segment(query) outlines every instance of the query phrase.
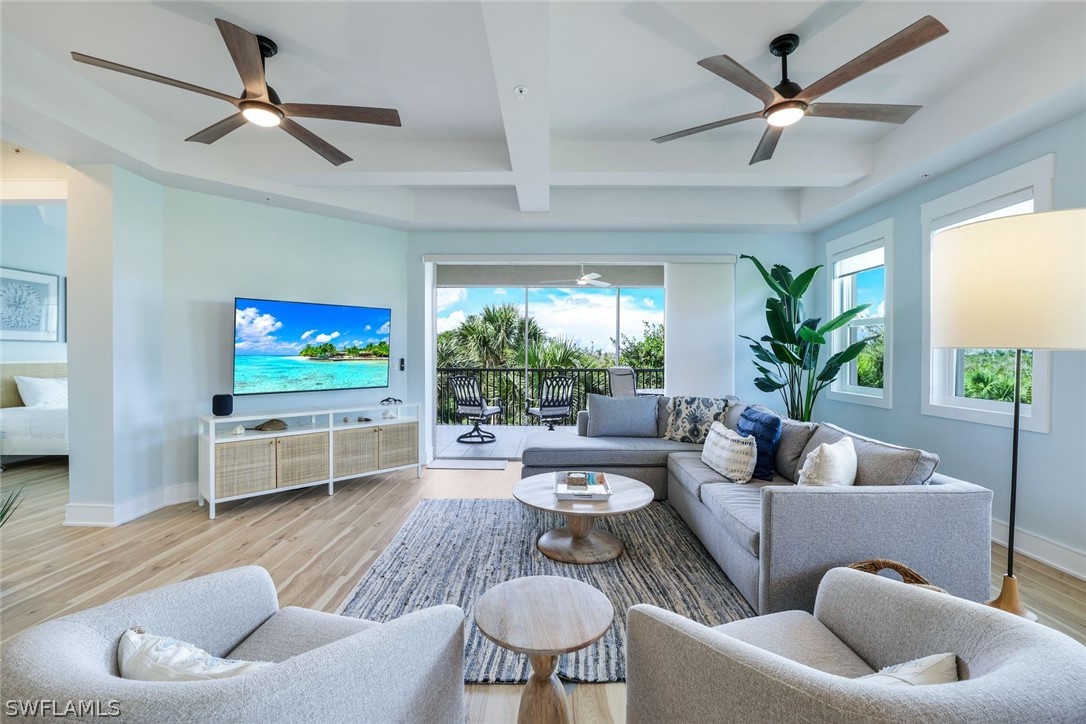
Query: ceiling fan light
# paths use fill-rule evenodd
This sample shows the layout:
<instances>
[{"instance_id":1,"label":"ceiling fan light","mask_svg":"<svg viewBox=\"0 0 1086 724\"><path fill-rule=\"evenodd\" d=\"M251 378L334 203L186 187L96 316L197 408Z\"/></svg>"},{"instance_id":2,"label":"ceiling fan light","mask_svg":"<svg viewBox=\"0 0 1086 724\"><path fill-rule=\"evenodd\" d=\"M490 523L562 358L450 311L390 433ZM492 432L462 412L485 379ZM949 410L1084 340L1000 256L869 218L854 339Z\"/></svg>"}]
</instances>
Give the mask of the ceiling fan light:
<instances>
[{"instance_id":1,"label":"ceiling fan light","mask_svg":"<svg viewBox=\"0 0 1086 724\"><path fill-rule=\"evenodd\" d=\"M807 107L804 103L797 101L786 101L778 104L769 109L765 114L765 118L768 124L775 127L784 127L792 125L801 119L805 114Z\"/></svg>"},{"instance_id":2,"label":"ceiling fan light","mask_svg":"<svg viewBox=\"0 0 1086 724\"><path fill-rule=\"evenodd\" d=\"M241 111L246 120L256 125L264 127L273 127L279 125L283 117L283 113L273 106L267 104L254 102L240 104Z\"/></svg>"}]
</instances>

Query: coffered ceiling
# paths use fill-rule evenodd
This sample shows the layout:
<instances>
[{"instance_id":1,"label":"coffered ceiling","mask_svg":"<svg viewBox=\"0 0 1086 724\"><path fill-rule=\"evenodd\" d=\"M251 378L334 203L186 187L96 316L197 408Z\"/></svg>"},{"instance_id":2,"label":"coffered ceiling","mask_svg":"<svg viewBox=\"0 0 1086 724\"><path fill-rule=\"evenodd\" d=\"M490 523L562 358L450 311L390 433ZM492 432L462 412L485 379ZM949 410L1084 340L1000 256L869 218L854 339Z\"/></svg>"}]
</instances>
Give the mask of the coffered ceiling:
<instances>
[{"instance_id":1,"label":"coffered ceiling","mask_svg":"<svg viewBox=\"0 0 1086 724\"><path fill-rule=\"evenodd\" d=\"M71 164L114 163L172 185L410 229L498 229L813 230L1086 108L1086 5L1080 2L503 2L452 2L3 2L0 107L3 137ZM945 24L951 33L833 92L824 101L919 104L925 107L903 126L809 117L787 129L772 161L747 165L765 122L749 121L658 146L651 137L759 109L760 102L695 64L700 58L727 53L772 85L779 81L779 62L766 47L774 36L795 31L802 40L789 61L791 78L805 86L929 13ZM230 113L222 101L71 61L74 50L237 95L241 84L213 21L218 16L276 41L280 53L266 63L269 82L286 101L392 107L400 111L402 129L309 119L302 122L355 159L335 168L282 131L247 125L208 147L182 140Z\"/></svg>"}]
</instances>

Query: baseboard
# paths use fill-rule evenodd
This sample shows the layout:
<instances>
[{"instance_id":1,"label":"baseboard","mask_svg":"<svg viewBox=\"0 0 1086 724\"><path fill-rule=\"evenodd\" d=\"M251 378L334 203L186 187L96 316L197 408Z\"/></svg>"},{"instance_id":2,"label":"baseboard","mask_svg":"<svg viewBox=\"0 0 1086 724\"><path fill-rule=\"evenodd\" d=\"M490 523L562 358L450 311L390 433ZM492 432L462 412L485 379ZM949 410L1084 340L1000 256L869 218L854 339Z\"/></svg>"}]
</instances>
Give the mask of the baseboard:
<instances>
[{"instance_id":1,"label":"baseboard","mask_svg":"<svg viewBox=\"0 0 1086 724\"><path fill-rule=\"evenodd\" d=\"M1015 551L1070 575L1086 580L1086 552L1072 548L1066 545L1035 534L1018 527L1016 531ZM1006 547L1008 528L1006 523L992 519L992 540Z\"/></svg>"},{"instance_id":2,"label":"baseboard","mask_svg":"<svg viewBox=\"0 0 1086 724\"><path fill-rule=\"evenodd\" d=\"M181 483L153 490L133 499L112 505L106 504L69 504L65 506L65 526L106 527L117 526L148 514L165 506L197 500L198 488L196 483Z\"/></svg>"}]
</instances>

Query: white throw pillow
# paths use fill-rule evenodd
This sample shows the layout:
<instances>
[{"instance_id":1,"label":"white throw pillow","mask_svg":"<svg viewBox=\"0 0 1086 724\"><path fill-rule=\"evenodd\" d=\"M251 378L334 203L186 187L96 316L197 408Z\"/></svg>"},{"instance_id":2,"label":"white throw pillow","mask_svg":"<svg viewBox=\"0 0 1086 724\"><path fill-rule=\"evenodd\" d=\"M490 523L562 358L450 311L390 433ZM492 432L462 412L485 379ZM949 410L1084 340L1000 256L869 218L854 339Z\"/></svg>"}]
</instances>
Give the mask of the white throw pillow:
<instances>
[{"instance_id":1,"label":"white throw pillow","mask_svg":"<svg viewBox=\"0 0 1086 724\"><path fill-rule=\"evenodd\" d=\"M846 436L834 443L823 443L809 453L798 473L797 485L820 486L850 486L854 484L857 470L857 457L852 439Z\"/></svg>"},{"instance_id":2,"label":"white throw pillow","mask_svg":"<svg viewBox=\"0 0 1086 724\"><path fill-rule=\"evenodd\" d=\"M148 634L139 626L126 631L121 637L117 652L119 669L123 678L145 681L192 681L227 678L247 674L274 664L268 662L256 662L232 660L215 657L192 644L178 641L172 638Z\"/></svg>"},{"instance_id":3,"label":"white throw pillow","mask_svg":"<svg viewBox=\"0 0 1086 724\"><path fill-rule=\"evenodd\" d=\"M68 378L39 378L19 376L13 376L24 406L28 407L49 406L68 406Z\"/></svg>"},{"instance_id":4,"label":"white throw pillow","mask_svg":"<svg viewBox=\"0 0 1086 724\"><path fill-rule=\"evenodd\" d=\"M713 422L707 434L701 456L702 462L733 482L740 484L748 482L752 476L757 462L757 447L753 436L745 437L717 422Z\"/></svg>"},{"instance_id":5,"label":"white throw pillow","mask_svg":"<svg viewBox=\"0 0 1086 724\"><path fill-rule=\"evenodd\" d=\"M861 677L859 679L886 686L911 686L959 682L955 653L946 653L929 656L899 664L888 666L873 674Z\"/></svg>"}]
</instances>

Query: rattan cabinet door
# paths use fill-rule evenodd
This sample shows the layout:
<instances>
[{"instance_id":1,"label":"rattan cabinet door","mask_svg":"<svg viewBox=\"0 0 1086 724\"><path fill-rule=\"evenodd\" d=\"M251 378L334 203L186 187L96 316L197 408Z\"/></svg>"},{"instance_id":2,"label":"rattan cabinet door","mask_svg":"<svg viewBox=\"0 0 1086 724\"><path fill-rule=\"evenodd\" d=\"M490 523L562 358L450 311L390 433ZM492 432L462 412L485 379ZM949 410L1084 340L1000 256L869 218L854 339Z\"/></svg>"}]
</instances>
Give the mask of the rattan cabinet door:
<instances>
[{"instance_id":1,"label":"rattan cabinet door","mask_svg":"<svg viewBox=\"0 0 1086 724\"><path fill-rule=\"evenodd\" d=\"M378 469L378 428L374 427L335 431L333 461L334 477L338 478L353 475L358 475Z\"/></svg>"},{"instance_id":2,"label":"rattan cabinet door","mask_svg":"<svg viewBox=\"0 0 1086 724\"><path fill-rule=\"evenodd\" d=\"M410 423L385 424L380 427L379 460L379 467L383 469L418 464L418 425L415 421Z\"/></svg>"},{"instance_id":3,"label":"rattan cabinet door","mask_svg":"<svg viewBox=\"0 0 1086 724\"><path fill-rule=\"evenodd\" d=\"M276 438L276 462L278 487L282 488L329 479L329 446L330 434L325 432L280 437Z\"/></svg>"},{"instance_id":4,"label":"rattan cabinet door","mask_svg":"<svg viewBox=\"0 0 1086 724\"><path fill-rule=\"evenodd\" d=\"M259 439L255 440L231 442L215 445L215 497L220 499L276 488L276 450L275 439Z\"/></svg>"}]
</instances>

